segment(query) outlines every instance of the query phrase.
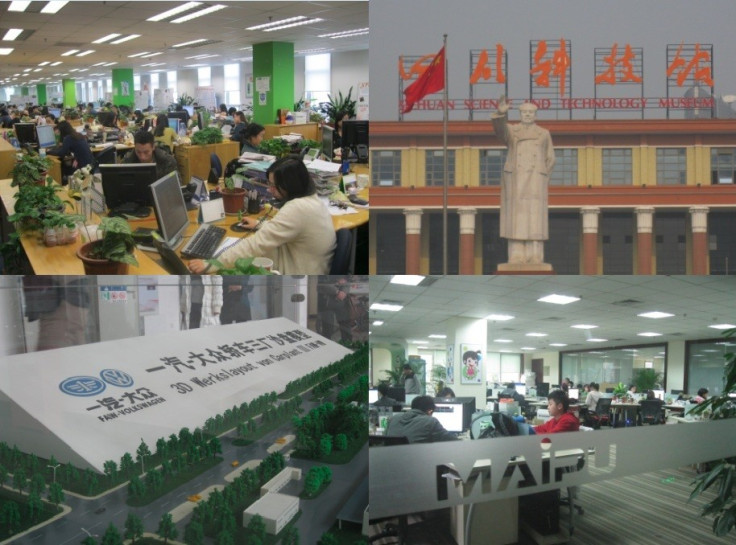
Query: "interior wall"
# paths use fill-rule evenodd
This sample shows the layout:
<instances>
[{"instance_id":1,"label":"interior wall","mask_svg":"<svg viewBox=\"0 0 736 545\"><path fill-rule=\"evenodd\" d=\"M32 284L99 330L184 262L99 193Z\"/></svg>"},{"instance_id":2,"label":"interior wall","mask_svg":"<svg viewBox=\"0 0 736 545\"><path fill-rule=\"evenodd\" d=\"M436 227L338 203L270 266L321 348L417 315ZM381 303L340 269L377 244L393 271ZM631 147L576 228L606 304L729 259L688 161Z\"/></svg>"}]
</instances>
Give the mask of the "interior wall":
<instances>
[{"instance_id":1,"label":"interior wall","mask_svg":"<svg viewBox=\"0 0 736 545\"><path fill-rule=\"evenodd\" d=\"M181 95L185 93L196 98L196 88L198 84L197 69L186 69L177 71L177 93Z\"/></svg>"},{"instance_id":2,"label":"interior wall","mask_svg":"<svg viewBox=\"0 0 736 545\"><path fill-rule=\"evenodd\" d=\"M369 81L368 68L368 50L362 51L351 51L332 55L331 78L331 95L333 96L340 92L346 95L350 88L353 88L351 99L357 100L359 82L360 83Z\"/></svg>"},{"instance_id":3,"label":"interior wall","mask_svg":"<svg viewBox=\"0 0 736 545\"><path fill-rule=\"evenodd\" d=\"M375 347L371 349L372 373L371 380L371 384L375 386L381 381L385 379L384 371L387 371L391 369L392 356L390 351L386 348Z\"/></svg>"},{"instance_id":4,"label":"interior wall","mask_svg":"<svg viewBox=\"0 0 736 545\"><path fill-rule=\"evenodd\" d=\"M544 377L538 382L548 382L550 385L559 384L559 352L537 352L530 354L524 354L523 363L524 372L532 372L532 359L543 359L543 367L546 371L549 366L549 374L545 373Z\"/></svg>"},{"instance_id":5,"label":"interior wall","mask_svg":"<svg viewBox=\"0 0 736 545\"><path fill-rule=\"evenodd\" d=\"M668 343L667 350L667 368L665 389L668 394L671 389L684 389L685 373L685 362L686 358L685 347L686 345L684 341L674 341Z\"/></svg>"}]
</instances>

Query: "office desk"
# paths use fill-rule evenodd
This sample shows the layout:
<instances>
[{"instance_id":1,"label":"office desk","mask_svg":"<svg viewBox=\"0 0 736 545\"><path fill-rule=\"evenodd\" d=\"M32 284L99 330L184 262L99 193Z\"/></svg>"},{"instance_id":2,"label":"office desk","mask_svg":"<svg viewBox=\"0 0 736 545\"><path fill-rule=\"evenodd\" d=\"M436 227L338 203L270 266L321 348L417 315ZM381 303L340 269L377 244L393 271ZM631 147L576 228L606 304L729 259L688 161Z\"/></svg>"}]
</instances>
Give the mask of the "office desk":
<instances>
[{"instance_id":1,"label":"office desk","mask_svg":"<svg viewBox=\"0 0 736 545\"><path fill-rule=\"evenodd\" d=\"M638 426L638 414L641 408L640 403L629 403L611 402L611 409L614 410L614 426L615 428L618 418L618 414L622 414L625 422L629 420L630 413L633 412L632 426Z\"/></svg>"},{"instance_id":2,"label":"office desk","mask_svg":"<svg viewBox=\"0 0 736 545\"><path fill-rule=\"evenodd\" d=\"M74 244L50 247L44 245L39 232L33 232L22 235L21 242L35 274L58 274L71 275L84 274L82 262L76 257L76 250L83 244L81 240ZM142 274L153 275L168 274L158 253L139 250L135 254L140 266L130 268L129 274L134 275ZM368 210L360 210L353 214L332 217L335 229L358 227L368 221ZM11 186L12 179L0 180L0 198L3 204L4 214L11 215L14 210L14 196L17 192L17 188ZM157 222L153 212L149 217L130 220L132 229L139 227L157 228ZM198 229L197 218L199 209L189 211L190 224L184 236L189 237ZM227 217L215 224L227 228L237 221L234 217ZM229 230L226 236L252 236L252 233L236 233ZM368 199L368 188L361 192L361 198ZM98 223L98 219L94 218L91 223ZM266 214L265 210L258 216Z\"/></svg>"}]
</instances>

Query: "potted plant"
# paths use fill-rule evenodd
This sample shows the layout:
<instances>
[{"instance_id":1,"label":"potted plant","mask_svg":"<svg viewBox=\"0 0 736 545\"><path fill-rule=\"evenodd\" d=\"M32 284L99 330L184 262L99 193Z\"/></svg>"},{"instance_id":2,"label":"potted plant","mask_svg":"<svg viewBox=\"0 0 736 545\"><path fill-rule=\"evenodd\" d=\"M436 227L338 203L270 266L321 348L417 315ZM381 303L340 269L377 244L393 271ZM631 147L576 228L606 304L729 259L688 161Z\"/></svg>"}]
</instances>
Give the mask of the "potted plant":
<instances>
[{"instance_id":1,"label":"potted plant","mask_svg":"<svg viewBox=\"0 0 736 545\"><path fill-rule=\"evenodd\" d=\"M341 111L345 111L351 119L356 116L356 101L351 99L351 96L353 88L351 86L348 93L344 98L341 90L338 94L336 98L334 98L328 94L328 102L322 103L320 105L321 112L333 123L335 122L336 114Z\"/></svg>"},{"instance_id":2,"label":"potted plant","mask_svg":"<svg viewBox=\"0 0 736 545\"><path fill-rule=\"evenodd\" d=\"M43 186L35 183L23 183L19 187L19 191L14 196L15 200L14 213L8 217L8 221L15 223L19 230L30 231L41 228L43 219L48 212L54 211L63 212L66 203L57 195L63 188L57 185L49 178Z\"/></svg>"},{"instance_id":3,"label":"potted plant","mask_svg":"<svg viewBox=\"0 0 736 545\"><path fill-rule=\"evenodd\" d=\"M123 275L127 274L129 265L139 265L134 255L135 243L130 226L125 219L118 217L102 218L100 228L101 234L100 238L82 245L77 251L77 256L84 264L85 274L92 275L107 275L112 274Z\"/></svg>"},{"instance_id":4,"label":"potted plant","mask_svg":"<svg viewBox=\"0 0 736 545\"><path fill-rule=\"evenodd\" d=\"M662 374L652 368L634 369L633 384L636 385L638 393L645 393L646 391L655 389L656 385L661 382Z\"/></svg>"},{"instance_id":5,"label":"potted plant","mask_svg":"<svg viewBox=\"0 0 736 545\"><path fill-rule=\"evenodd\" d=\"M222 191L224 209L226 214L231 215L236 215L242 211L244 207L245 189L239 187L235 187L235 182L233 177L227 177L224 181L225 188Z\"/></svg>"},{"instance_id":6,"label":"potted plant","mask_svg":"<svg viewBox=\"0 0 736 545\"><path fill-rule=\"evenodd\" d=\"M628 388L623 382L619 382L614 388L613 392L614 398L623 399L628 395Z\"/></svg>"},{"instance_id":7,"label":"potted plant","mask_svg":"<svg viewBox=\"0 0 736 545\"><path fill-rule=\"evenodd\" d=\"M25 154L16 163L11 171L12 179L11 187L21 187L30 184L38 184L43 185L49 178L47 174L51 166L51 160L45 157L41 157L35 154Z\"/></svg>"},{"instance_id":8,"label":"potted plant","mask_svg":"<svg viewBox=\"0 0 736 545\"><path fill-rule=\"evenodd\" d=\"M70 244L76 241L79 235L78 228L78 222L84 221L85 217L78 214L65 214L63 211L53 210L46 213L41 221L44 229L44 245L50 246Z\"/></svg>"},{"instance_id":9,"label":"potted plant","mask_svg":"<svg viewBox=\"0 0 736 545\"><path fill-rule=\"evenodd\" d=\"M216 268L215 274L224 275L271 275L271 272L261 267L252 264L254 259L252 256L247 258L240 258L235 261L233 267L228 268L216 259L207 260L208 263Z\"/></svg>"},{"instance_id":10,"label":"potted plant","mask_svg":"<svg viewBox=\"0 0 736 545\"><path fill-rule=\"evenodd\" d=\"M285 157L291 153L291 146L283 140L279 138L272 138L261 142L259 149L262 153L275 156L277 158Z\"/></svg>"},{"instance_id":11,"label":"potted plant","mask_svg":"<svg viewBox=\"0 0 736 545\"><path fill-rule=\"evenodd\" d=\"M220 144L223 140L223 135L221 129L217 127L207 127L198 131L192 135L191 139L192 145Z\"/></svg>"}]
</instances>

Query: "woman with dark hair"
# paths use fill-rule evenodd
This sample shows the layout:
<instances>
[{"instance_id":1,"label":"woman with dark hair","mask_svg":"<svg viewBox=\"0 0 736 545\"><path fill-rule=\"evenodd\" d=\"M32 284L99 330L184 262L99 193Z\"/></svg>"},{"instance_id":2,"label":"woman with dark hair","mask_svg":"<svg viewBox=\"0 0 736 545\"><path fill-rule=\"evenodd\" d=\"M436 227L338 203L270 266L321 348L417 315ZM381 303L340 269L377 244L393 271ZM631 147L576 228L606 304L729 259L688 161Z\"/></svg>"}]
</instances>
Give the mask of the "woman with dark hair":
<instances>
[{"instance_id":1,"label":"woman with dark hair","mask_svg":"<svg viewBox=\"0 0 736 545\"><path fill-rule=\"evenodd\" d=\"M326 207L317 196L314 184L304 164L298 157L292 156L276 160L268 169L269 191L274 197L284 202L279 212L251 236L243 239L216 258L226 267L232 267L237 259L247 257L265 257L273 260L275 269L284 274L327 274L335 250L336 240L332 219ZM193 260L189 262L189 270L195 274L204 273L208 266L203 260ZM258 221L252 218L244 218L240 224L249 229L257 229Z\"/></svg>"},{"instance_id":2,"label":"woman with dark hair","mask_svg":"<svg viewBox=\"0 0 736 545\"><path fill-rule=\"evenodd\" d=\"M342 125L343 121L349 119L349 114L345 111L341 111L343 110L337 112L335 116L333 138L333 149L337 150L341 148L342 144Z\"/></svg>"},{"instance_id":3,"label":"woman with dark hair","mask_svg":"<svg viewBox=\"0 0 736 545\"><path fill-rule=\"evenodd\" d=\"M57 147L49 149L47 153L50 155L54 155L64 158L72 153L74 157L72 169L66 168L67 172L62 172L63 175L68 175L72 173L77 169L82 168L90 164L94 165L95 161L86 137L76 131L68 121L62 121L54 128L61 140L61 145Z\"/></svg>"},{"instance_id":4,"label":"woman with dark hair","mask_svg":"<svg viewBox=\"0 0 736 545\"><path fill-rule=\"evenodd\" d=\"M230 134L230 140L233 141L242 142L243 134L247 126L245 119L245 114L241 111L237 111L234 115L234 122L235 124Z\"/></svg>"},{"instance_id":5,"label":"woman with dark hair","mask_svg":"<svg viewBox=\"0 0 736 545\"><path fill-rule=\"evenodd\" d=\"M166 114L159 114L156 119L156 125L154 131L154 141L164 143L173 154L174 141L177 139L177 135L173 128L169 127L168 120Z\"/></svg>"},{"instance_id":6,"label":"woman with dark hair","mask_svg":"<svg viewBox=\"0 0 736 545\"><path fill-rule=\"evenodd\" d=\"M251 123L241 131L241 141L243 145L241 150L241 154L247 152L260 153L260 146L265 136L265 127L256 123Z\"/></svg>"}]
</instances>

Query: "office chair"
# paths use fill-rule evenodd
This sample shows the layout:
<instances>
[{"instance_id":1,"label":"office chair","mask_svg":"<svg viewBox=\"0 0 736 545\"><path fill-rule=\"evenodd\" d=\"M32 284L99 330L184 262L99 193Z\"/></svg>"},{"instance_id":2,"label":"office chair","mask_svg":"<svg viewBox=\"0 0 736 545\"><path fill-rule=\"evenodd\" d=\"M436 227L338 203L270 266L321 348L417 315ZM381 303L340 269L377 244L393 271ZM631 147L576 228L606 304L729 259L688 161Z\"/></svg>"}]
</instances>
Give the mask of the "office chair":
<instances>
[{"instance_id":1,"label":"office chair","mask_svg":"<svg viewBox=\"0 0 736 545\"><path fill-rule=\"evenodd\" d=\"M643 400L641 403L641 412L640 412L642 424L646 423L651 425L662 424L664 420L663 415L662 403L658 400Z\"/></svg>"},{"instance_id":2,"label":"office chair","mask_svg":"<svg viewBox=\"0 0 736 545\"><path fill-rule=\"evenodd\" d=\"M109 146L99 153L95 157L97 165L104 164L116 164L116 150L115 146Z\"/></svg>"},{"instance_id":3,"label":"office chair","mask_svg":"<svg viewBox=\"0 0 736 545\"><path fill-rule=\"evenodd\" d=\"M329 273L331 275L342 275L349 274L352 254L352 247L353 239L351 229L343 228L336 231L336 246L332 262Z\"/></svg>"},{"instance_id":4,"label":"office chair","mask_svg":"<svg viewBox=\"0 0 736 545\"><path fill-rule=\"evenodd\" d=\"M223 173L222 164L219 158L216 153L211 153L210 160L210 173L208 179L208 183L214 184L219 183L219 180Z\"/></svg>"},{"instance_id":5,"label":"office chair","mask_svg":"<svg viewBox=\"0 0 736 545\"><path fill-rule=\"evenodd\" d=\"M612 400L611 398L602 398L598 400L595 412L589 414L591 426L596 429L599 429L601 425L606 425L611 426L610 408Z\"/></svg>"}]
</instances>

